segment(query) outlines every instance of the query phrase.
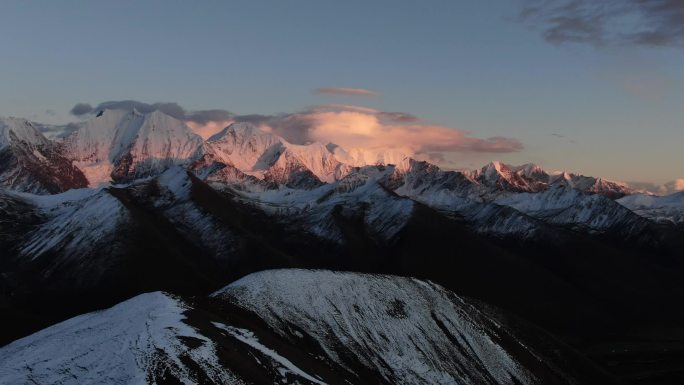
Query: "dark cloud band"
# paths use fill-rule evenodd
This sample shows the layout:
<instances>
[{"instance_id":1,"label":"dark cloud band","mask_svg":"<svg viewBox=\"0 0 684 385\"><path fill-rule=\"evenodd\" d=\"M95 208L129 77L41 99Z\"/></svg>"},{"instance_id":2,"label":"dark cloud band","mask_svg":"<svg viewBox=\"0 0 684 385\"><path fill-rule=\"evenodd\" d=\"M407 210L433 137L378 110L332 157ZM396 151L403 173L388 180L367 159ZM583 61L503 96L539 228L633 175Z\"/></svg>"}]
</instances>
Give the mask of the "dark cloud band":
<instances>
[{"instance_id":1,"label":"dark cloud band","mask_svg":"<svg viewBox=\"0 0 684 385\"><path fill-rule=\"evenodd\" d=\"M316 88L313 92L317 94L340 95L357 96L361 96L372 97L379 96L379 93L371 90L360 88L329 87Z\"/></svg>"},{"instance_id":2,"label":"dark cloud band","mask_svg":"<svg viewBox=\"0 0 684 385\"><path fill-rule=\"evenodd\" d=\"M520 16L521 20L540 30L547 41L555 44L570 43L584 43L597 46L608 45L676 46L684 46L684 0L565 0L559 1L537 0L527 0Z\"/></svg>"},{"instance_id":3,"label":"dark cloud band","mask_svg":"<svg viewBox=\"0 0 684 385\"><path fill-rule=\"evenodd\" d=\"M83 103L76 104L70 111L74 116L82 116L95 113L107 109L118 109L130 111L135 110L141 113L147 113L158 110L168 115L180 120L202 124L215 121L225 121L233 119L233 114L229 111L217 109L209 110L187 111L177 103L156 103L150 104L133 100L124 100L122 101L109 101L101 103L94 107L89 104Z\"/></svg>"}]
</instances>

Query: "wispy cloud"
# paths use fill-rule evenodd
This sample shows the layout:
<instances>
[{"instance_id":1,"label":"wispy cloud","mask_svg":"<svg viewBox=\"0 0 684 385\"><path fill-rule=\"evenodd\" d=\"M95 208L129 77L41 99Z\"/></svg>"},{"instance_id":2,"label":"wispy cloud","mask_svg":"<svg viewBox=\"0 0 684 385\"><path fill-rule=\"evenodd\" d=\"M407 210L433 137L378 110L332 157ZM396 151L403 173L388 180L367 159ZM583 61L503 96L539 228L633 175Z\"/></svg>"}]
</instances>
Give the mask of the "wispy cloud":
<instances>
[{"instance_id":1,"label":"wispy cloud","mask_svg":"<svg viewBox=\"0 0 684 385\"><path fill-rule=\"evenodd\" d=\"M316 94L341 95L355 96L374 97L379 96L379 93L371 90L360 88L354 88L332 87L323 87L312 90Z\"/></svg>"},{"instance_id":2,"label":"wispy cloud","mask_svg":"<svg viewBox=\"0 0 684 385\"><path fill-rule=\"evenodd\" d=\"M568 0L553 1L545 0L526 0L525 5L520 14L520 19L536 28L541 30L543 36L547 41L555 44L572 43L584 43L597 46L608 45L676 46L684 46L684 0Z\"/></svg>"},{"instance_id":3,"label":"wispy cloud","mask_svg":"<svg viewBox=\"0 0 684 385\"><path fill-rule=\"evenodd\" d=\"M420 120L415 116L409 113L403 112L393 112L383 111L368 107L362 106L342 104L322 104L309 107L309 111L348 111L364 113L375 115L385 120L389 121L405 123L416 122Z\"/></svg>"}]
</instances>

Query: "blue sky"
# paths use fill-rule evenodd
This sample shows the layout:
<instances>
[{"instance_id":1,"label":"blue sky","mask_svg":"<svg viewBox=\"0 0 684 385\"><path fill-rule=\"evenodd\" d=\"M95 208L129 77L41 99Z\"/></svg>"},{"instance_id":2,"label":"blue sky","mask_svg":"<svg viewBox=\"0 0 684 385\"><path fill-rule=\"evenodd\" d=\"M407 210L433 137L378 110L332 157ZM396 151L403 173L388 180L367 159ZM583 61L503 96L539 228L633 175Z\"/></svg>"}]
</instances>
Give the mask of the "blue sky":
<instances>
[{"instance_id":1,"label":"blue sky","mask_svg":"<svg viewBox=\"0 0 684 385\"><path fill-rule=\"evenodd\" d=\"M132 99L147 102L175 102L190 110L218 108L241 114L293 113L314 105L330 103L361 105L385 111L399 111L417 115L425 124L456 128L478 138L500 137L515 138L525 147L520 151L499 153L454 151L447 155L459 167L477 167L493 158L517 164L535 162L550 170L568 170L620 180L662 182L684 177L682 145L684 141L684 49L677 45L554 43L544 39L539 28L519 20L523 2L509 1L292 1L181 2L177 1L62 1L58 2L8 1L0 2L0 115L21 116L43 122L62 123L77 119L68 112L75 103ZM377 91L381 96L374 97L316 94L312 90L321 87L351 87Z\"/></svg>"}]
</instances>

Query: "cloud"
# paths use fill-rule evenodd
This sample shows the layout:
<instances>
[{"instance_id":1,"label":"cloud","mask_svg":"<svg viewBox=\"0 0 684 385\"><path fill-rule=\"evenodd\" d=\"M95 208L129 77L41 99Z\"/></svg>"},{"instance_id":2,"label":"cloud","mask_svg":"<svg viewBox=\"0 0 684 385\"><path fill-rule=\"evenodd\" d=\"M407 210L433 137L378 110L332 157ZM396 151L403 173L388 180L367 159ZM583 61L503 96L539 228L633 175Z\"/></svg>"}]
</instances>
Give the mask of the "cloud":
<instances>
[{"instance_id":1,"label":"cloud","mask_svg":"<svg viewBox=\"0 0 684 385\"><path fill-rule=\"evenodd\" d=\"M648 192L659 195L668 195L682 191L684 191L684 178L679 178L661 185L647 182L627 182L628 186L634 189Z\"/></svg>"},{"instance_id":2,"label":"cloud","mask_svg":"<svg viewBox=\"0 0 684 385\"><path fill-rule=\"evenodd\" d=\"M331 87L321 87L323 88L318 88L312 91L316 94L339 95L359 96L370 97L375 97L380 95L379 93L371 90L360 88L353 88Z\"/></svg>"},{"instance_id":3,"label":"cloud","mask_svg":"<svg viewBox=\"0 0 684 385\"><path fill-rule=\"evenodd\" d=\"M437 159L440 153L459 151L466 152L507 153L523 150L523 145L516 139L503 137L479 138L473 137L470 132L444 126L425 124L411 124L394 120L387 120L380 111L359 109L331 110L312 108L299 113L271 116L257 115L237 116L235 121L248 121L263 129L277 134L294 143L305 143L315 141L326 143L330 142L347 149L355 148L376 149L392 149L404 151L410 155L427 154L433 159Z\"/></svg>"},{"instance_id":4,"label":"cloud","mask_svg":"<svg viewBox=\"0 0 684 385\"><path fill-rule=\"evenodd\" d=\"M150 104L133 100L124 100L122 101L109 101L101 103L93 108L93 113L97 111L109 109L129 110L130 111L135 110L143 114L152 112L158 110L168 115L178 119L184 120L186 115L185 111L181 106L176 103L158 103Z\"/></svg>"},{"instance_id":5,"label":"cloud","mask_svg":"<svg viewBox=\"0 0 684 385\"><path fill-rule=\"evenodd\" d=\"M312 128L312 122L308 117L315 112L304 111L306 112L296 113L272 115L251 114L249 115L238 115L234 118L236 122L246 122L251 123L264 130L272 132L290 142L296 144L304 144L312 141L310 134Z\"/></svg>"},{"instance_id":6,"label":"cloud","mask_svg":"<svg viewBox=\"0 0 684 385\"><path fill-rule=\"evenodd\" d=\"M77 116L96 113L101 110L109 109L136 110L141 113L147 113L158 110L168 115L178 119L202 124L214 121L229 120L233 119L233 114L229 111L218 109L209 110L187 111L178 104L173 102L155 103L151 104L133 100L124 100L122 101L111 101L103 102L94 107L89 104L81 103L77 104L71 109L71 113Z\"/></svg>"},{"instance_id":7,"label":"cloud","mask_svg":"<svg viewBox=\"0 0 684 385\"><path fill-rule=\"evenodd\" d=\"M417 122L419 119L415 116L411 114L403 112L391 112L381 111L376 109L363 106L340 104L322 104L309 107L309 111L350 111L370 114L375 115L385 120L389 121L406 123Z\"/></svg>"},{"instance_id":8,"label":"cloud","mask_svg":"<svg viewBox=\"0 0 684 385\"><path fill-rule=\"evenodd\" d=\"M684 178L679 178L665 184L664 183L663 189L660 191L667 194L683 191L684 191Z\"/></svg>"},{"instance_id":9,"label":"cloud","mask_svg":"<svg viewBox=\"0 0 684 385\"><path fill-rule=\"evenodd\" d=\"M190 121L201 124L206 123L220 121L228 121L234 119L234 114L228 111L224 110L216 109L211 110L204 110L194 111L189 113L185 115L184 119Z\"/></svg>"},{"instance_id":10,"label":"cloud","mask_svg":"<svg viewBox=\"0 0 684 385\"><path fill-rule=\"evenodd\" d=\"M353 111L357 112L373 114L377 114L381 112L381 111L373 108L362 106L342 104L318 104L320 105L315 105L308 108L309 111Z\"/></svg>"},{"instance_id":11,"label":"cloud","mask_svg":"<svg viewBox=\"0 0 684 385\"><path fill-rule=\"evenodd\" d=\"M684 46L684 0L568 0L555 1L541 0L526 0L520 15L520 20L541 31L544 39L553 44L574 43L590 44L595 46L614 45L663 46Z\"/></svg>"},{"instance_id":12,"label":"cloud","mask_svg":"<svg viewBox=\"0 0 684 385\"><path fill-rule=\"evenodd\" d=\"M56 112L55 111L51 109L47 109L46 111L45 109L45 115L50 116L55 116L56 114Z\"/></svg>"},{"instance_id":13,"label":"cloud","mask_svg":"<svg viewBox=\"0 0 684 385\"><path fill-rule=\"evenodd\" d=\"M90 113L93 111L93 107L89 104L85 103L77 103L70 111L70 113L76 116L82 116Z\"/></svg>"},{"instance_id":14,"label":"cloud","mask_svg":"<svg viewBox=\"0 0 684 385\"><path fill-rule=\"evenodd\" d=\"M415 116L407 113L401 112L387 112L383 111L378 114L381 118L396 122L407 123L417 122L419 119Z\"/></svg>"}]
</instances>

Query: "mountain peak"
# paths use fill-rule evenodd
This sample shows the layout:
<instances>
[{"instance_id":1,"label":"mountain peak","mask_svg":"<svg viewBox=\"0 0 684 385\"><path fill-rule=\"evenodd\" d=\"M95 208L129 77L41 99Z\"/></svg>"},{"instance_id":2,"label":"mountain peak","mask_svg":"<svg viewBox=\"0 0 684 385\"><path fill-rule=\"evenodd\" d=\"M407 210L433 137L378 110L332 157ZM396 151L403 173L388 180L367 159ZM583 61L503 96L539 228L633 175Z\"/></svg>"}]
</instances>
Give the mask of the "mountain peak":
<instances>
[{"instance_id":1,"label":"mountain peak","mask_svg":"<svg viewBox=\"0 0 684 385\"><path fill-rule=\"evenodd\" d=\"M218 141L222 139L228 135L231 135L236 138L241 138L244 140L248 140L248 138L255 136L263 136L265 135L276 136L273 134L260 129L253 124L248 122L234 122L229 125L222 130L215 134L211 136L208 140L209 142Z\"/></svg>"},{"instance_id":2,"label":"mountain peak","mask_svg":"<svg viewBox=\"0 0 684 385\"><path fill-rule=\"evenodd\" d=\"M490 180L499 178L504 176L511 171L511 168L507 165L499 161L494 160L488 163L480 170L480 174L486 179Z\"/></svg>"},{"instance_id":3,"label":"mountain peak","mask_svg":"<svg viewBox=\"0 0 684 385\"><path fill-rule=\"evenodd\" d=\"M49 142L31 122L23 118L9 117L5 118L0 116L0 148L4 147L10 144L15 140L22 141L32 145L47 145Z\"/></svg>"},{"instance_id":4,"label":"mountain peak","mask_svg":"<svg viewBox=\"0 0 684 385\"><path fill-rule=\"evenodd\" d=\"M546 173L543 168L533 163L527 163L520 166L514 167L514 171L519 172L528 177L541 174L546 174Z\"/></svg>"}]
</instances>

